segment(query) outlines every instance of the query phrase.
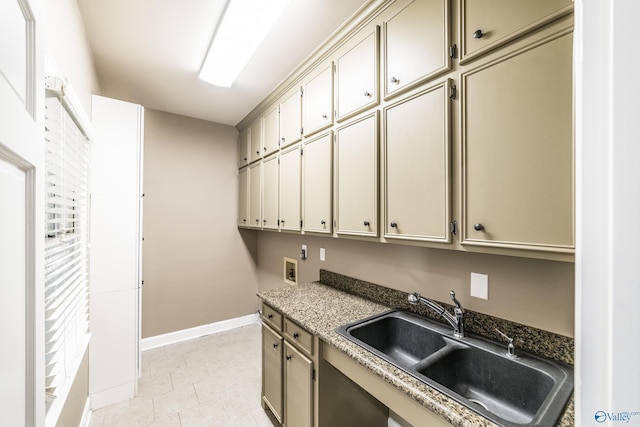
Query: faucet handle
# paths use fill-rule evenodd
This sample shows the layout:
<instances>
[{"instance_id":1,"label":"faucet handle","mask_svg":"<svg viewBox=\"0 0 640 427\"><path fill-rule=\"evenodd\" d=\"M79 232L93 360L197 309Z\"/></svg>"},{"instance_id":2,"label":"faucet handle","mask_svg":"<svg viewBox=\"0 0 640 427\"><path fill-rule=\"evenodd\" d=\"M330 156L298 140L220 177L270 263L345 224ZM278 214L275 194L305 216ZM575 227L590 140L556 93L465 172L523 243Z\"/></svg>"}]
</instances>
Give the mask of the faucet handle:
<instances>
[{"instance_id":1,"label":"faucet handle","mask_svg":"<svg viewBox=\"0 0 640 427\"><path fill-rule=\"evenodd\" d=\"M421 296L417 292L413 292L408 294L408 302L411 304L418 304Z\"/></svg>"},{"instance_id":2,"label":"faucet handle","mask_svg":"<svg viewBox=\"0 0 640 427\"><path fill-rule=\"evenodd\" d=\"M463 311L462 306L458 299L456 298L455 293L452 289L450 292L450 296L452 300L455 304L458 310Z\"/></svg>"}]
</instances>

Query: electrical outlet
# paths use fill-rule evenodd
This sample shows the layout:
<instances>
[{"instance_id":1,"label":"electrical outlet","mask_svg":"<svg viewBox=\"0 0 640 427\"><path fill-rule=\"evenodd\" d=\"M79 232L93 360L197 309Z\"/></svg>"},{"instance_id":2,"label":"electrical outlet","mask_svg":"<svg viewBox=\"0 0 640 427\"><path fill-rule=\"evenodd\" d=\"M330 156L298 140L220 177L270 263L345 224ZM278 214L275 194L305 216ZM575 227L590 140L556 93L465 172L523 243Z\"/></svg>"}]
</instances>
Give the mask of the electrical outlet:
<instances>
[{"instance_id":1,"label":"electrical outlet","mask_svg":"<svg viewBox=\"0 0 640 427\"><path fill-rule=\"evenodd\" d=\"M326 257L326 255L325 248L320 248L320 261L325 261Z\"/></svg>"},{"instance_id":2,"label":"electrical outlet","mask_svg":"<svg viewBox=\"0 0 640 427\"><path fill-rule=\"evenodd\" d=\"M300 254L300 258L303 260L306 260L307 258L307 245L302 245Z\"/></svg>"},{"instance_id":3,"label":"electrical outlet","mask_svg":"<svg viewBox=\"0 0 640 427\"><path fill-rule=\"evenodd\" d=\"M471 287L470 293L472 297L488 300L488 275L484 274L474 273L472 272L470 277Z\"/></svg>"}]
</instances>

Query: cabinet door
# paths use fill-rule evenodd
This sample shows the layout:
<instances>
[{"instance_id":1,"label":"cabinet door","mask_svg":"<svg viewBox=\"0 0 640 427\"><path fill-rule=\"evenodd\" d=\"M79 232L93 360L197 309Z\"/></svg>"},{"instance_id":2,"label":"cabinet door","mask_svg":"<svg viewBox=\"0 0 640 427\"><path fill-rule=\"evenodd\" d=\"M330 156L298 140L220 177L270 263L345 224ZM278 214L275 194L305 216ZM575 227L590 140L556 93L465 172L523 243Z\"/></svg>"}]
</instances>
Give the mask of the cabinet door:
<instances>
[{"instance_id":1,"label":"cabinet door","mask_svg":"<svg viewBox=\"0 0 640 427\"><path fill-rule=\"evenodd\" d=\"M388 107L384 110L385 132L384 142L385 154L385 188L386 210L385 237L445 242L450 242L448 227L450 220L450 177L449 161L450 140L448 80L416 95Z\"/></svg>"},{"instance_id":2,"label":"cabinet door","mask_svg":"<svg viewBox=\"0 0 640 427\"><path fill-rule=\"evenodd\" d=\"M261 186L262 182L262 163L256 163L250 166L249 173L249 226L253 228L261 228L262 210L262 190Z\"/></svg>"},{"instance_id":3,"label":"cabinet door","mask_svg":"<svg viewBox=\"0 0 640 427\"><path fill-rule=\"evenodd\" d=\"M332 134L331 132L305 142L302 160L303 160L303 230L322 233L331 233L332 229L332 146Z\"/></svg>"},{"instance_id":4,"label":"cabinet door","mask_svg":"<svg viewBox=\"0 0 640 427\"><path fill-rule=\"evenodd\" d=\"M337 233L368 236L378 236L378 122L377 112L343 126L337 129L337 154L336 159L337 165L336 181Z\"/></svg>"},{"instance_id":5,"label":"cabinet door","mask_svg":"<svg viewBox=\"0 0 640 427\"><path fill-rule=\"evenodd\" d=\"M267 156L277 151L279 147L279 107L276 103L271 109L267 111L263 117L263 154Z\"/></svg>"},{"instance_id":6,"label":"cabinet door","mask_svg":"<svg viewBox=\"0 0 640 427\"><path fill-rule=\"evenodd\" d=\"M301 227L301 217L300 213L301 209L301 170L300 147L297 145L281 152L280 163L280 204L279 208L280 212L280 229L287 230L299 231Z\"/></svg>"},{"instance_id":7,"label":"cabinet door","mask_svg":"<svg viewBox=\"0 0 640 427\"><path fill-rule=\"evenodd\" d=\"M304 134L307 136L331 126L333 122L333 64L331 63L315 71L317 72L303 85L303 96Z\"/></svg>"},{"instance_id":8,"label":"cabinet door","mask_svg":"<svg viewBox=\"0 0 640 427\"><path fill-rule=\"evenodd\" d=\"M249 133L250 133L249 129L246 129L239 134L238 143L238 169L249 164Z\"/></svg>"},{"instance_id":9,"label":"cabinet door","mask_svg":"<svg viewBox=\"0 0 640 427\"><path fill-rule=\"evenodd\" d=\"M262 120L258 119L250 128L249 140L250 144L250 163L260 159L262 156L262 136L263 138L262 129Z\"/></svg>"},{"instance_id":10,"label":"cabinet door","mask_svg":"<svg viewBox=\"0 0 640 427\"><path fill-rule=\"evenodd\" d=\"M385 72L384 81L385 95L391 95L418 84L450 68L449 47L449 23L450 17L448 0L415 0L384 23L384 36Z\"/></svg>"},{"instance_id":11,"label":"cabinet door","mask_svg":"<svg viewBox=\"0 0 640 427\"><path fill-rule=\"evenodd\" d=\"M264 160L263 165L263 195L262 193L263 203L262 226L266 229L278 229L279 180L279 159L277 154Z\"/></svg>"},{"instance_id":12,"label":"cabinet door","mask_svg":"<svg viewBox=\"0 0 640 427\"><path fill-rule=\"evenodd\" d=\"M524 49L461 74L462 90L463 214L464 218L462 243L570 252L574 245L574 204L572 73L572 34L559 34L553 39L545 39Z\"/></svg>"},{"instance_id":13,"label":"cabinet door","mask_svg":"<svg viewBox=\"0 0 640 427\"><path fill-rule=\"evenodd\" d=\"M302 131L301 116L301 92L299 88L297 90L285 97L280 106L280 146L281 148L297 142L301 140Z\"/></svg>"},{"instance_id":14,"label":"cabinet door","mask_svg":"<svg viewBox=\"0 0 640 427\"><path fill-rule=\"evenodd\" d=\"M248 188L249 183L248 178L248 169L244 168L238 172L238 206L237 225L240 226L245 227L249 224L248 217L249 219L248 202L249 204L248 195L249 195Z\"/></svg>"},{"instance_id":15,"label":"cabinet door","mask_svg":"<svg viewBox=\"0 0 640 427\"><path fill-rule=\"evenodd\" d=\"M460 20L460 41L461 45L460 62L462 64L501 46L560 17L573 12L573 0L534 0L524 1L502 0L459 0Z\"/></svg>"},{"instance_id":16,"label":"cabinet door","mask_svg":"<svg viewBox=\"0 0 640 427\"><path fill-rule=\"evenodd\" d=\"M285 388L286 392L285 415L285 425L289 427L311 427L313 424L313 362L301 353L291 345L285 341Z\"/></svg>"},{"instance_id":17,"label":"cabinet door","mask_svg":"<svg viewBox=\"0 0 640 427\"><path fill-rule=\"evenodd\" d=\"M263 324L262 329L262 382L263 400L280 423L283 423L283 353L284 349L283 338L269 327Z\"/></svg>"},{"instance_id":18,"label":"cabinet door","mask_svg":"<svg viewBox=\"0 0 640 427\"><path fill-rule=\"evenodd\" d=\"M349 46L336 60L336 117L339 122L365 109L375 105L379 102L378 83L378 68L379 58L378 49L379 27L376 27L354 46Z\"/></svg>"}]
</instances>

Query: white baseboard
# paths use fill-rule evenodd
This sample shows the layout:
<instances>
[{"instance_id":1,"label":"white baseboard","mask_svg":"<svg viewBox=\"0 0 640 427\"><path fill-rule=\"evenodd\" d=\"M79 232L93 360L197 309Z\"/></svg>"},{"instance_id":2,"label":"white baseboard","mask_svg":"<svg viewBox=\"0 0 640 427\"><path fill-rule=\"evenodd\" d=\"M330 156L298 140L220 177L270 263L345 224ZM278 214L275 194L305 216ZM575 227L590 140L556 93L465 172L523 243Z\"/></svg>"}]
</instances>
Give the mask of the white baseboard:
<instances>
[{"instance_id":1,"label":"white baseboard","mask_svg":"<svg viewBox=\"0 0 640 427\"><path fill-rule=\"evenodd\" d=\"M236 328L259 322L260 319L258 313L248 315L239 317L209 324L183 330L141 339L141 351L144 351L167 345L173 344L211 334Z\"/></svg>"},{"instance_id":2,"label":"white baseboard","mask_svg":"<svg viewBox=\"0 0 640 427\"><path fill-rule=\"evenodd\" d=\"M124 400L132 398L135 396L136 381L131 381L108 389L90 393L91 405L91 409L94 410L99 409Z\"/></svg>"}]
</instances>

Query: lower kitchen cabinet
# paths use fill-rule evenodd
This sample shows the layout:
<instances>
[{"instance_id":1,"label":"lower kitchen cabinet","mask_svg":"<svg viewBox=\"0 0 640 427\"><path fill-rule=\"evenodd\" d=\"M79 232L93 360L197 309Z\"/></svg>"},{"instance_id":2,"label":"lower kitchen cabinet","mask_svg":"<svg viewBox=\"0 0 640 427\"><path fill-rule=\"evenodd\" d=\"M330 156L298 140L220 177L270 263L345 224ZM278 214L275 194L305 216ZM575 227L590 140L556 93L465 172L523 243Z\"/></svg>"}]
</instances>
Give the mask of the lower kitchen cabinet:
<instances>
[{"instance_id":1,"label":"lower kitchen cabinet","mask_svg":"<svg viewBox=\"0 0 640 427\"><path fill-rule=\"evenodd\" d=\"M285 379L285 426L292 427L309 427L313 426L313 378L315 374L313 367L313 361L308 358L289 343L285 341L285 367L284 371Z\"/></svg>"},{"instance_id":2,"label":"lower kitchen cabinet","mask_svg":"<svg viewBox=\"0 0 640 427\"><path fill-rule=\"evenodd\" d=\"M315 426L314 400L316 395L315 391L316 363L314 359L315 337L311 334L266 304L262 305L262 401L263 407L269 409L280 423L286 427L311 427Z\"/></svg>"},{"instance_id":3,"label":"lower kitchen cabinet","mask_svg":"<svg viewBox=\"0 0 640 427\"><path fill-rule=\"evenodd\" d=\"M278 421L283 422L283 408L283 338L269 327L263 324L262 329L262 345L263 397L263 403L267 405Z\"/></svg>"}]
</instances>

